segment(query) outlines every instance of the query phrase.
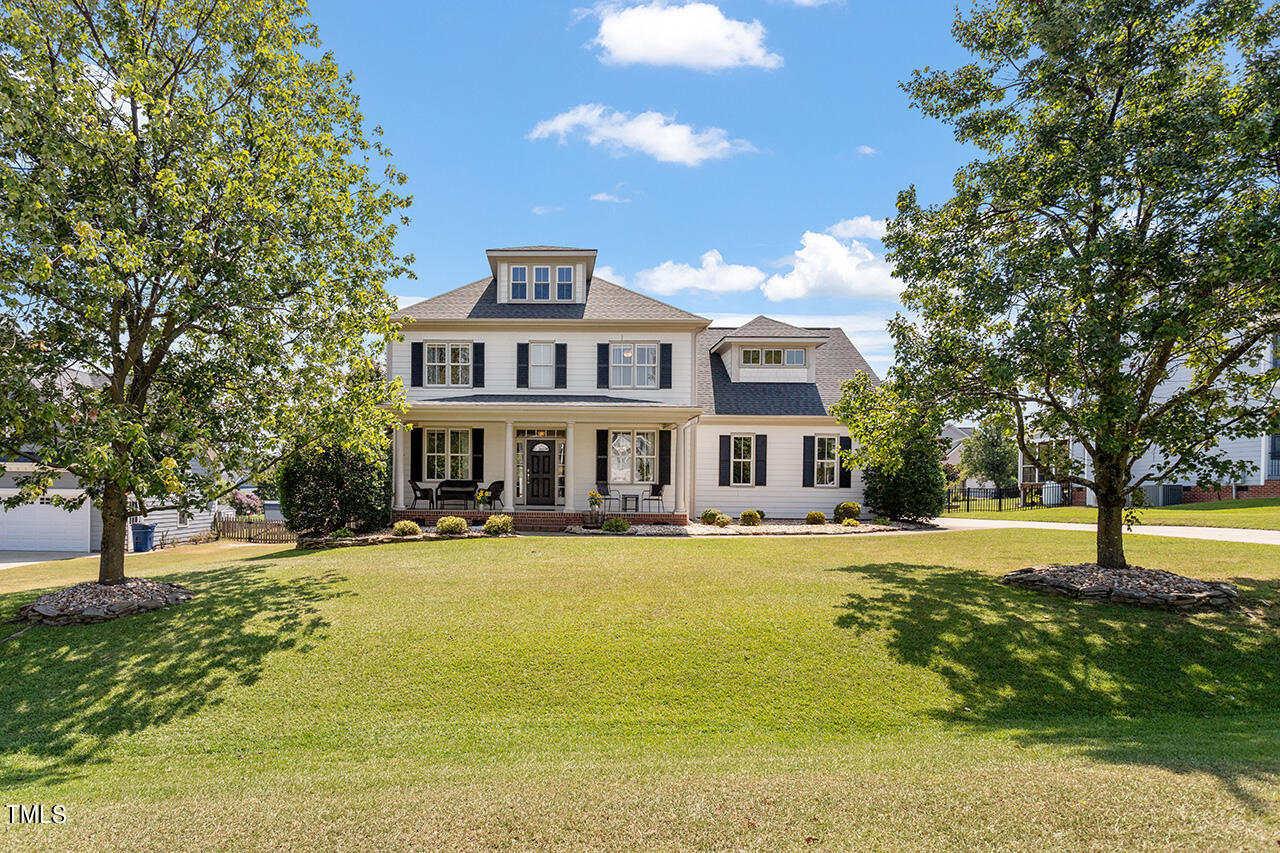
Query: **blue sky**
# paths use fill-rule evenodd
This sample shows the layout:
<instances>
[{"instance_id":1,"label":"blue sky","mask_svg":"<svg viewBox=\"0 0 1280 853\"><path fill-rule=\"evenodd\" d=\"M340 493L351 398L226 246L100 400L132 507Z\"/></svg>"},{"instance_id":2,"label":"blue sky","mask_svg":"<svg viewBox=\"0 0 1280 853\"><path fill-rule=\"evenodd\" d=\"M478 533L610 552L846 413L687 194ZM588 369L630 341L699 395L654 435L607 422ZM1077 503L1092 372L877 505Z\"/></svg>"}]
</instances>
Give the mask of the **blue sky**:
<instances>
[{"instance_id":1,"label":"blue sky","mask_svg":"<svg viewBox=\"0 0 1280 853\"><path fill-rule=\"evenodd\" d=\"M946 128L912 110L897 83L922 66L953 68L968 59L950 38L953 3L792 0L621 3L584 6L568 2L321 2L311 5L324 44L355 77L367 124L382 126L397 165L408 174L415 202L401 248L416 255L417 280L395 281L389 289L403 300L437 294L488 274L483 251L489 247L543 243L598 248L598 273L718 321L764 313L792 322L841 324L880 373L893 358L882 326L898 307L878 236L900 189L915 183L926 202L946 198L954 171L968 157Z\"/></svg>"}]
</instances>

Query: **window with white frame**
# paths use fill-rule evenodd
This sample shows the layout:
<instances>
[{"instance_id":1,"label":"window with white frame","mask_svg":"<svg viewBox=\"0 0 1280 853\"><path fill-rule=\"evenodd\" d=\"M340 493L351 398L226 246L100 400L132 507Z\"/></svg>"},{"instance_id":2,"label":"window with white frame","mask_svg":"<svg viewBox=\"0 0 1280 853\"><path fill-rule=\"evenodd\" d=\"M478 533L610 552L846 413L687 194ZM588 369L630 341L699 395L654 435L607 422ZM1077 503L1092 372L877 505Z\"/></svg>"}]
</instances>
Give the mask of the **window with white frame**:
<instances>
[{"instance_id":1,"label":"window with white frame","mask_svg":"<svg viewBox=\"0 0 1280 853\"><path fill-rule=\"evenodd\" d=\"M785 350L785 364L788 366L804 366L806 363L806 351L801 348L795 348Z\"/></svg>"},{"instance_id":2,"label":"window with white frame","mask_svg":"<svg viewBox=\"0 0 1280 853\"><path fill-rule=\"evenodd\" d=\"M742 359L741 363L744 365L759 365L761 362L761 351L758 349L742 349Z\"/></svg>"},{"instance_id":3,"label":"window with white frame","mask_svg":"<svg viewBox=\"0 0 1280 853\"><path fill-rule=\"evenodd\" d=\"M783 364L783 351L780 349L765 349L763 352L763 360L765 365L770 366L775 366Z\"/></svg>"},{"instance_id":4,"label":"window with white frame","mask_svg":"<svg viewBox=\"0 0 1280 853\"><path fill-rule=\"evenodd\" d=\"M573 267L561 266L557 268L557 299L563 301L571 301L574 297L574 288Z\"/></svg>"},{"instance_id":5,"label":"window with white frame","mask_svg":"<svg viewBox=\"0 0 1280 853\"><path fill-rule=\"evenodd\" d=\"M470 429L439 429L435 430L424 430L423 471L425 480L468 479L470 474L471 456L470 452L471 436Z\"/></svg>"},{"instance_id":6,"label":"window with white frame","mask_svg":"<svg viewBox=\"0 0 1280 853\"><path fill-rule=\"evenodd\" d=\"M527 267L523 266L513 266L510 270L510 300L526 300L528 295L528 274Z\"/></svg>"},{"instance_id":7,"label":"window with white frame","mask_svg":"<svg viewBox=\"0 0 1280 853\"><path fill-rule=\"evenodd\" d=\"M616 343L611 345L610 388L656 388L658 384L658 346L654 344Z\"/></svg>"},{"instance_id":8,"label":"window with white frame","mask_svg":"<svg viewBox=\"0 0 1280 853\"><path fill-rule=\"evenodd\" d=\"M611 483L632 484L650 484L656 482L657 466L657 435L655 431L635 430L637 431L613 431L610 436L609 478Z\"/></svg>"},{"instance_id":9,"label":"window with white frame","mask_svg":"<svg viewBox=\"0 0 1280 853\"><path fill-rule=\"evenodd\" d=\"M451 479L469 479L471 466L471 431L467 429L449 430L449 475Z\"/></svg>"},{"instance_id":10,"label":"window with white frame","mask_svg":"<svg viewBox=\"0 0 1280 853\"><path fill-rule=\"evenodd\" d=\"M469 386L471 382L472 343L427 343L424 348L425 386Z\"/></svg>"},{"instance_id":11,"label":"window with white frame","mask_svg":"<svg viewBox=\"0 0 1280 853\"><path fill-rule=\"evenodd\" d=\"M737 486L748 486L754 484L753 471L753 452L754 436L748 435L733 435L732 440L731 471L731 484Z\"/></svg>"},{"instance_id":12,"label":"window with white frame","mask_svg":"<svg viewBox=\"0 0 1280 853\"><path fill-rule=\"evenodd\" d=\"M530 342L529 347L529 388L554 388L554 343L536 343Z\"/></svg>"},{"instance_id":13,"label":"window with white frame","mask_svg":"<svg viewBox=\"0 0 1280 853\"><path fill-rule=\"evenodd\" d=\"M425 347L424 359L425 363L425 384L429 386L438 386L447 384L448 371L447 367L448 359L448 344L427 343Z\"/></svg>"},{"instance_id":14,"label":"window with white frame","mask_svg":"<svg viewBox=\"0 0 1280 853\"><path fill-rule=\"evenodd\" d=\"M534 267L534 300L550 300L550 267Z\"/></svg>"},{"instance_id":15,"label":"window with white frame","mask_svg":"<svg viewBox=\"0 0 1280 853\"><path fill-rule=\"evenodd\" d=\"M449 384L456 386L469 386L471 382L471 368L472 348L471 344L449 344Z\"/></svg>"},{"instance_id":16,"label":"window with white frame","mask_svg":"<svg viewBox=\"0 0 1280 853\"><path fill-rule=\"evenodd\" d=\"M834 436L815 436L814 486L837 486L837 480L838 438Z\"/></svg>"}]
</instances>

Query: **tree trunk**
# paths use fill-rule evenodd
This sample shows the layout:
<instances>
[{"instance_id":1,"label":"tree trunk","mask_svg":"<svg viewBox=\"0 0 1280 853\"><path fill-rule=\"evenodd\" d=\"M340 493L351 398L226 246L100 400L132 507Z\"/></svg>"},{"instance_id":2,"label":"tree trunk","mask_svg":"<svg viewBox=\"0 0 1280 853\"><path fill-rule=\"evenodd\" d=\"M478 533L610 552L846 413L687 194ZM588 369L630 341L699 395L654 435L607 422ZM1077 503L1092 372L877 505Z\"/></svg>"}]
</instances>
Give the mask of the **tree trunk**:
<instances>
[{"instance_id":1,"label":"tree trunk","mask_svg":"<svg viewBox=\"0 0 1280 853\"><path fill-rule=\"evenodd\" d=\"M1112 498L1105 503L1100 495L1098 501L1098 515L1096 537L1097 563L1106 568L1127 568L1123 544L1123 516L1124 506L1123 501Z\"/></svg>"},{"instance_id":2,"label":"tree trunk","mask_svg":"<svg viewBox=\"0 0 1280 853\"><path fill-rule=\"evenodd\" d=\"M102 519L102 536L100 546L99 584L109 585L121 583L124 579L124 558L126 542L128 516L127 511L127 499L124 492L118 485L109 484L105 487L99 507Z\"/></svg>"}]
</instances>

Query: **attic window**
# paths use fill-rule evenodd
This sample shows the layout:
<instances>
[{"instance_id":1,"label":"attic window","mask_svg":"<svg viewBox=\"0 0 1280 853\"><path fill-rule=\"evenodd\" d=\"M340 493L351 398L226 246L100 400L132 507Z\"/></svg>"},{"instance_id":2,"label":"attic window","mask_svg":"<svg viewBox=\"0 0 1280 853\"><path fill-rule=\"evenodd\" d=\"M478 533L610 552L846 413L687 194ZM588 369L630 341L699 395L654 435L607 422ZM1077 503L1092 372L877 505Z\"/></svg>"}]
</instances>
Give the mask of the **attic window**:
<instances>
[{"instance_id":1,"label":"attic window","mask_svg":"<svg viewBox=\"0 0 1280 853\"><path fill-rule=\"evenodd\" d=\"M557 294L556 298L561 301L572 301L574 297L574 290L573 267L561 266L557 268Z\"/></svg>"},{"instance_id":2,"label":"attic window","mask_svg":"<svg viewBox=\"0 0 1280 853\"><path fill-rule=\"evenodd\" d=\"M761 363L761 351L758 349L744 349L742 352L742 364L747 365L757 365Z\"/></svg>"},{"instance_id":3,"label":"attic window","mask_svg":"<svg viewBox=\"0 0 1280 853\"><path fill-rule=\"evenodd\" d=\"M785 363L789 366L805 366L805 349L787 349L785 352Z\"/></svg>"},{"instance_id":4,"label":"attic window","mask_svg":"<svg viewBox=\"0 0 1280 853\"><path fill-rule=\"evenodd\" d=\"M523 266L512 266L510 273L510 300L526 300L528 295L527 286L527 267Z\"/></svg>"},{"instance_id":5,"label":"attic window","mask_svg":"<svg viewBox=\"0 0 1280 853\"><path fill-rule=\"evenodd\" d=\"M765 365L781 365L783 362L783 351L780 349L767 349L763 351Z\"/></svg>"},{"instance_id":6,"label":"attic window","mask_svg":"<svg viewBox=\"0 0 1280 853\"><path fill-rule=\"evenodd\" d=\"M550 267L534 267L534 299L537 300L545 301L550 299Z\"/></svg>"}]
</instances>

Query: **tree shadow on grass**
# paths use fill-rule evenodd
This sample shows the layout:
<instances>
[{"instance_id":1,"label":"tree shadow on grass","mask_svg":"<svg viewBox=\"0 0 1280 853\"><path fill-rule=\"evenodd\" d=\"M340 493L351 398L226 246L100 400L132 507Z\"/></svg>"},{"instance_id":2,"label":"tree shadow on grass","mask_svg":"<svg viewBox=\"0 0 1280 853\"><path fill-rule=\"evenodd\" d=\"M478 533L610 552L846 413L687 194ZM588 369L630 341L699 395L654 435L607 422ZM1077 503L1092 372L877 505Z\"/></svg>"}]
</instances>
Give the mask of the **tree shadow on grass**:
<instances>
[{"instance_id":1,"label":"tree shadow on grass","mask_svg":"<svg viewBox=\"0 0 1280 853\"><path fill-rule=\"evenodd\" d=\"M1245 783L1273 784L1280 779L1280 630L1258 608L1188 615L1107 604L1083 603L1004 586L990 575L949 567L888 563L839 568L866 580L875 591L870 596L851 592L837 606L836 626L862 633L884 632L883 643L899 661L941 674L955 697L950 707L936 714L943 721L1025 742L1060 744L1103 761L1161 766L1175 772L1207 772L1217 777L1236 798L1257 811L1264 808ZM1274 591L1273 584L1238 579L1244 595Z\"/></svg>"},{"instance_id":2,"label":"tree shadow on grass","mask_svg":"<svg viewBox=\"0 0 1280 853\"><path fill-rule=\"evenodd\" d=\"M61 781L77 777L95 765L107 762L113 740L195 714L222 702L229 689L255 684L269 655L284 651L305 653L323 638L328 625L318 606L324 601L355 594L343 588L346 578L334 573L284 579L266 573L269 566L240 566L166 575L163 579L180 583L198 593L191 602L95 625L61 627L37 626L0 646L0 788ZM40 593L30 591L0 596L0 613L10 613Z\"/></svg>"}]
</instances>

